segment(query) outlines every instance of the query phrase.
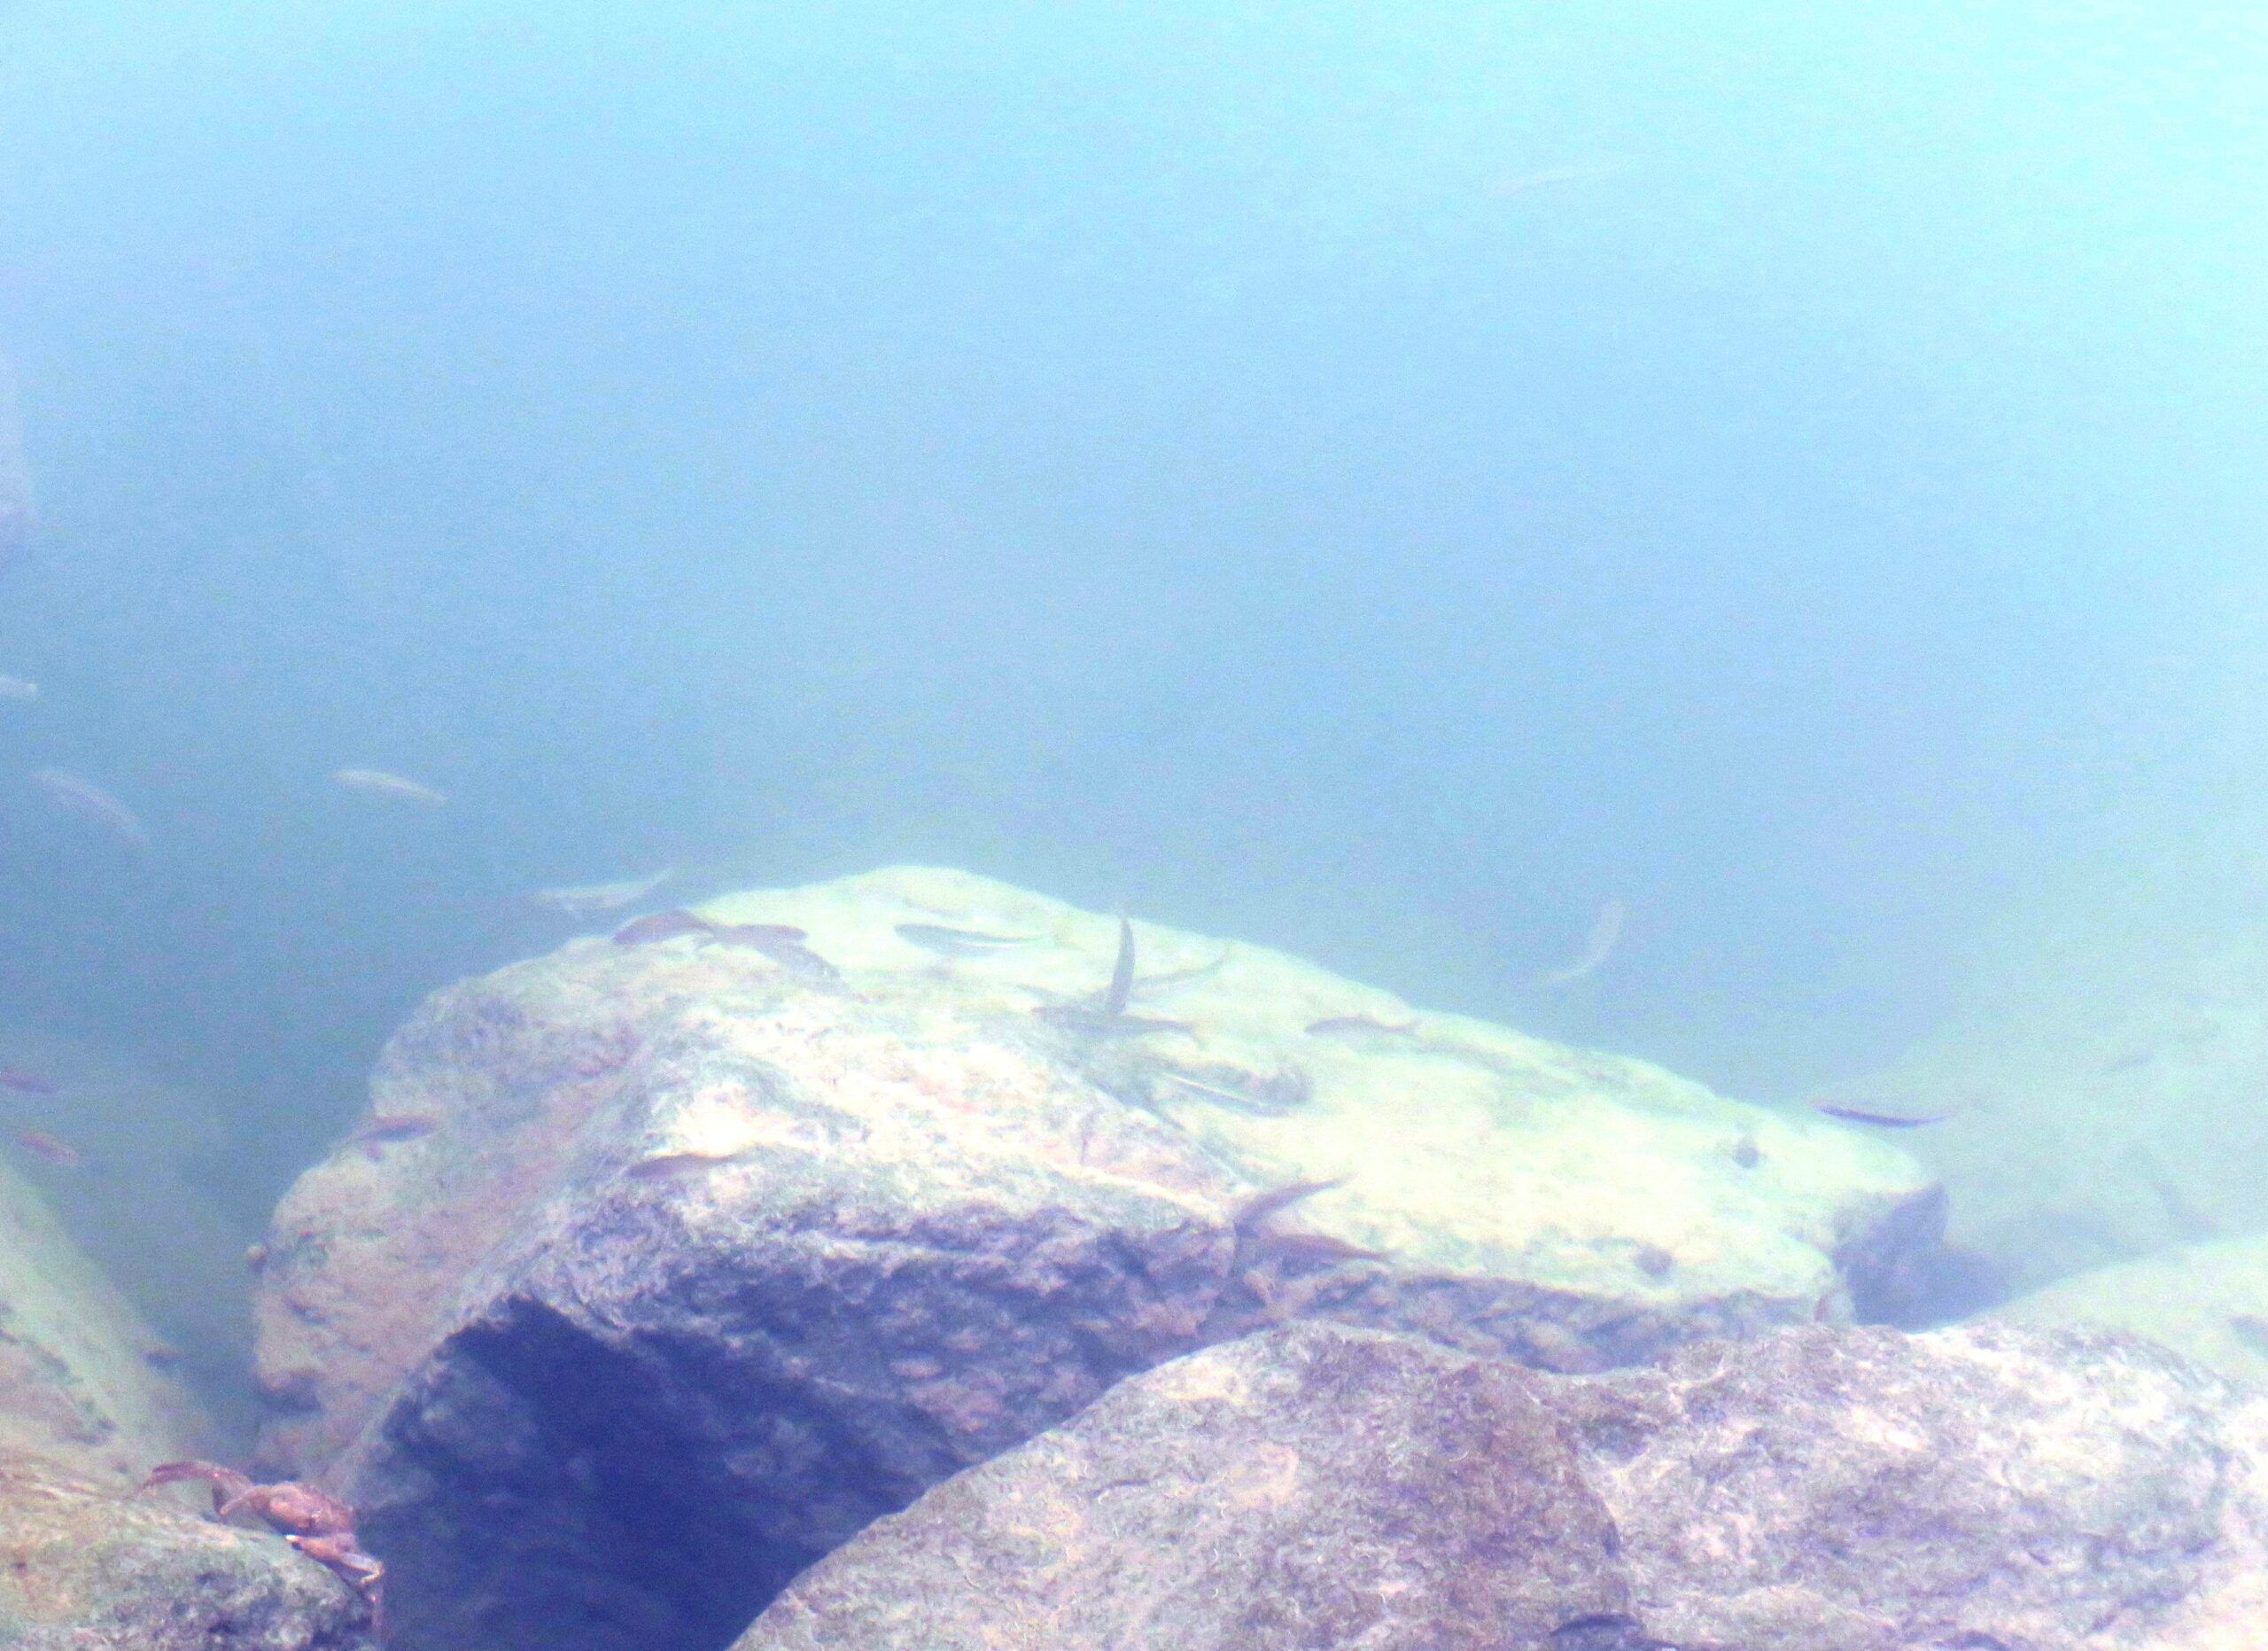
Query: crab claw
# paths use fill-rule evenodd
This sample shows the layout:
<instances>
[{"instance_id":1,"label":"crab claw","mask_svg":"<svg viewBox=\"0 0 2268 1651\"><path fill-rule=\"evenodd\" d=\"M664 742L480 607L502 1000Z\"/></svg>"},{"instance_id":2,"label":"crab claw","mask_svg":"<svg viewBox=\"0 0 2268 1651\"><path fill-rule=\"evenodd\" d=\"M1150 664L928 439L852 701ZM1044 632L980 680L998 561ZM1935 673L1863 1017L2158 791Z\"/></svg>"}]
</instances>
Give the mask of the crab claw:
<instances>
[{"instance_id":1,"label":"crab claw","mask_svg":"<svg viewBox=\"0 0 2268 1651\"><path fill-rule=\"evenodd\" d=\"M239 1499L252 1489L252 1482L242 1473L204 1460L190 1460L163 1463L155 1468L137 1490L137 1494L159 1486L190 1481L201 1481L210 1484L216 1513L228 1504Z\"/></svg>"}]
</instances>

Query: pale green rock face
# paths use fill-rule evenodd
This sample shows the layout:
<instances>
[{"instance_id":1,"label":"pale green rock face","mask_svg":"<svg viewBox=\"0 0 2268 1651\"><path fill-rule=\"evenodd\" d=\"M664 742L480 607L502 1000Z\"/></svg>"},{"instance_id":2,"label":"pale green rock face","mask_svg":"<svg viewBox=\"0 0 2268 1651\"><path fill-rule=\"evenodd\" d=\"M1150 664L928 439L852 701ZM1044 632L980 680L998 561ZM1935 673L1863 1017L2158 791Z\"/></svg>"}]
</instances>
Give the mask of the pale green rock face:
<instances>
[{"instance_id":1,"label":"pale green rock face","mask_svg":"<svg viewBox=\"0 0 2268 1651\"><path fill-rule=\"evenodd\" d=\"M1807 1318L1836 1285L1835 1254L1855 1235L1929 1188L1929 1176L1905 1150L1853 1129L1733 1101L1644 1062L1553 1044L1480 1019L1431 1014L1285 953L1135 922L1138 973L1130 1015L1186 1023L1072 1051L1105 1088L1169 1121L1195 1149L1259 1189L1304 1180L1342 1182L1301 1201L1280 1222L1390 1254L1397 1269L1449 1277L1516 1278L1548 1289L1674 1311L1678 1304L1744 1298L1767 1320ZM792 923L853 980L947 1006L1019 1012L1101 991L1112 974L1119 921L961 871L897 867L801 890L727 894L700 908L718 923ZM1026 942L946 954L901 932L922 924Z\"/></svg>"}]
</instances>

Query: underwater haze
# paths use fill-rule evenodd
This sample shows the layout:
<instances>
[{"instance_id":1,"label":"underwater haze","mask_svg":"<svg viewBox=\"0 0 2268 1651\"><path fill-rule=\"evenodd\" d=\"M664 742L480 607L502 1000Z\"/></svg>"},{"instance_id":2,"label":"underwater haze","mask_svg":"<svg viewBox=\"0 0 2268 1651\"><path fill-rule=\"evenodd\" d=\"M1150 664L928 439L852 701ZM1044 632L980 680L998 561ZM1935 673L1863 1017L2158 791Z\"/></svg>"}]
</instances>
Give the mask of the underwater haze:
<instances>
[{"instance_id":1,"label":"underwater haze","mask_svg":"<svg viewBox=\"0 0 2268 1651\"><path fill-rule=\"evenodd\" d=\"M798 883L898 861L962 866L1091 906L1285 947L1425 1003L1651 1057L1734 1094L1783 1101L1890 1061L1950 1010L1990 937L2116 892L2131 868L2182 915L2267 922L2266 218L2268 24L2238 5L1190 4L341 4L0 7L0 354L13 363L35 533L0 588L0 670L38 693L0 701L0 1020L115 1051L218 1101L198 1172L247 1228L357 1110L377 1047L424 992L577 932L529 892L679 868L690 892ZM145 846L40 782L59 771L130 808ZM333 783L340 767L411 775L447 806Z\"/></svg>"}]
</instances>

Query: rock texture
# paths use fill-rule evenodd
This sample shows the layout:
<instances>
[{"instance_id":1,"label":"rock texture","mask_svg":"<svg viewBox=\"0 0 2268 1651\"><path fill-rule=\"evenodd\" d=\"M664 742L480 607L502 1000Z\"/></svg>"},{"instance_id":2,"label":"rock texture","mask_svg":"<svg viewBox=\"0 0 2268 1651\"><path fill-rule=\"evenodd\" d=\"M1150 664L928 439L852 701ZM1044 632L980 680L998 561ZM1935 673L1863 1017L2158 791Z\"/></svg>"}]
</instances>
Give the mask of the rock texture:
<instances>
[{"instance_id":1,"label":"rock texture","mask_svg":"<svg viewBox=\"0 0 2268 1651\"><path fill-rule=\"evenodd\" d=\"M196 1407L159 1365L168 1361L167 1350L69 1241L42 1196L4 1164L0 1164L0 1451L39 1458L89 1480L130 1486L155 1462L180 1455L204 1426Z\"/></svg>"},{"instance_id":2,"label":"rock texture","mask_svg":"<svg viewBox=\"0 0 2268 1651\"><path fill-rule=\"evenodd\" d=\"M0 1164L0 1646L31 1651L209 1651L222 1645L253 1651L340 1651L367 1646L367 1613L352 1589L273 1536L229 1529L183 1507L181 1493L137 1496L134 1491L153 1465L192 1452L203 1424L197 1411L151 1356L167 1351L105 1281L70 1243L41 1195Z\"/></svg>"},{"instance_id":3,"label":"rock texture","mask_svg":"<svg viewBox=\"0 0 2268 1651\"><path fill-rule=\"evenodd\" d=\"M738 1643L747 1651L1273 1651L1274 1647L1477 1647L1517 1651L2227 1651L2256 1647L2268 1605L2268 1406L2141 1343L1996 1330L1932 1333L1819 1328L1678 1353L1665 1368L1589 1378L1550 1377L1375 1334L1305 1325L1200 1352L1131 1381L1066 1427L942 1485L799 1577Z\"/></svg>"},{"instance_id":4,"label":"rock texture","mask_svg":"<svg viewBox=\"0 0 2268 1651\"><path fill-rule=\"evenodd\" d=\"M50 1463L12 1452L0 1454L0 1645L19 1651L372 1651L368 1610L351 1588L319 1564L294 1552L280 1537L224 1526L153 1495L135 1497L111 1484L79 1479Z\"/></svg>"},{"instance_id":5,"label":"rock texture","mask_svg":"<svg viewBox=\"0 0 2268 1651\"><path fill-rule=\"evenodd\" d=\"M1175 1361L1123 1384L1068 1424L946 1483L805 1573L739 1643L740 1651L866 1651L866 1647L1076 1651L1268 1651L1359 1646L1369 1651L1495 1651L1577 1642L1568 1625L1629 1623L1630 1597L1607 1510L1581 1476L1577 1452L1529 1375L1515 1365L1453 1353L1412 1338L1308 1325L1256 1336Z\"/></svg>"},{"instance_id":6,"label":"rock texture","mask_svg":"<svg viewBox=\"0 0 2268 1651\"><path fill-rule=\"evenodd\" d=\"M1930 1247L1941 1210L1909 1158L1854 1133L1743 1106L1641 1063L1579 1052L1407 1007L1278 953L1136 925L1139 966L1128 1015L1097 1010L1118 948L1118 923L958 873L899 870L703 907L728 930L625 946L594 939L439 994L395 1037L375 1075L370 1123L284 1201L267 1247L258 1306L268 1471L322 1474L361 1509L364 1540L386 1561L401 1643L418 1647L722 1646L797 1570L934 1484L1076 1413L1119 1380L1205 1343L1301 1316L1419 1332L1441 1343L1564 1370L1606 1369L1688 1341L1843 1312Z\"/></svg>"}]
</instances>

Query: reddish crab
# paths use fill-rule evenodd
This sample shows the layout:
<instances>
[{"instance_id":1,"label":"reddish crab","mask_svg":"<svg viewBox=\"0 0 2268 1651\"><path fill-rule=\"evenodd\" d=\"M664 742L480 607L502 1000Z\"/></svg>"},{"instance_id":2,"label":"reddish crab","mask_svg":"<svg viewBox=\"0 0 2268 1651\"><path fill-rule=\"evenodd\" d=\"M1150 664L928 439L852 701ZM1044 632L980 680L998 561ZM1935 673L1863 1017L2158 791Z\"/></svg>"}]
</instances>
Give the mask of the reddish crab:
<instances>
[{"instance_id":1,"label":"reddish crab","mask_svg":"<svg viewBox=\"0 0 2268 1651\"><path fill-rule=\"evenodd\" d=\"M240 1472L199 1460L165 1463L153 1469L141 1490L190 1480L210 1483L215 1516L225 1520L242 1511L255 1515L277 1531L298 1551L329 1568L357 1589L370 1606L375 1632L382 1622L383 1563L359 1547L353 1528L353 1508L313 1486L293 1482L258 1485Z\"/></svg>"}]
</instances>

